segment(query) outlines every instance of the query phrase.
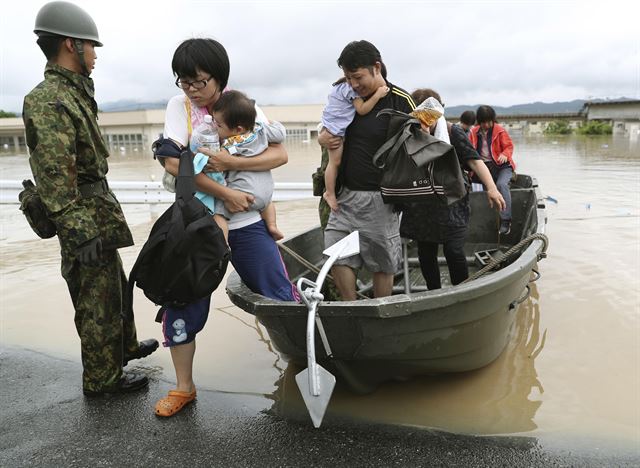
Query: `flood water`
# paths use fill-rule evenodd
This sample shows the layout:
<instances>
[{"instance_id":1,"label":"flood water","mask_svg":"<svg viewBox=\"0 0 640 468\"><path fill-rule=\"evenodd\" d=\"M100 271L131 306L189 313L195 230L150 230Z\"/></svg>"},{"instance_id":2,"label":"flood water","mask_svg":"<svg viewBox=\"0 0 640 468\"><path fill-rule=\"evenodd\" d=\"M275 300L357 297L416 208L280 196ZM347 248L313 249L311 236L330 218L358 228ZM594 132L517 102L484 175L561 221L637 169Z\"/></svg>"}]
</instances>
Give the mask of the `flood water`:
<instances>
[{"instance_id":1,"label":"flood water","mask_svg":"<svg viewBox=\"0 0 640 468\"><path fill-rule=\"evenodd\" d=\"M492 364L472 372L383 384L373 395L355 396L339 386L332 397L327 418L336 417L431 428L457 433L530 435L543 440L612 440L640 448L640 146L637 140L609 137L515 137L517 172L536 176L543 194L554 199L547 202L549 247L548 258L540 262L541 279L534 284L531 297L519 307L514 334L505 352ZM60 273L57 240L39 240L31 232L15 204L0 206L2 229L0 236L0 342L79 361L79 344L73 323L73 309ZM306 412L293 378L295 371L275 353L267 334L254 317L232 305L221 287L214 295L215 308L198 340L194 374L199 388L244 394L265 395L265 408L283 417L306 418ZM110 180L159 180L162 171L145 150L128 148L123 152L114 150L110 163ZM291 141L288 145L290 164L273 172L277 181L308 181L320 160L316 142ZM279 225L288 237L317 224L316 199L277 203ZM127 272L162 208L128 204L125 209L137 246L120 250ZM161 338L160 327L153 320L156 308L137 290L135 307L139 338ZM20 179L30 176L26 155L0 150L0 179ZM168 351L161 349L145 361L145 367L161 379L175 381Z\"/></svg>"}]
</instances>

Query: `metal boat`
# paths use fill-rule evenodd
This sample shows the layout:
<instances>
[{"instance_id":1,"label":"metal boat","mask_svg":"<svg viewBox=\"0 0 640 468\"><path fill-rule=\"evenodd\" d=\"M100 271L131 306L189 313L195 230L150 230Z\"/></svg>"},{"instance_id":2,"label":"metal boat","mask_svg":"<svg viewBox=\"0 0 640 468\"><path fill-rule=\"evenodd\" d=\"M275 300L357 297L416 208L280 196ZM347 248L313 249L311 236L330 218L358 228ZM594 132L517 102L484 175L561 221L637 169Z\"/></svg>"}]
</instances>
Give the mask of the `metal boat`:
<instances>
[{"instance_id":1,"label":"metal boat","mask_svg":"<svg viewBox=\"0 0 640 468\"><path fill-rule=\"evenodd\" d=\"M450 286L445 260L440 258L443 288L431 291L426 290L416 257L416 247L410 242L405 243L405 268L396 275L394 295L383 298L366 298L353 301L322 301L316 309L329 347L320 339L315 340L315 350L318 363L330 370L354 391L364 393L374 390L379 383L388 380L404 380L418 375L469 371L489 364L501 354L512 335L517 306L528 298L528 282L538 279L537 263L545 254L547 243L544 233L547 220L544 203L535 178L519 174L511 187L513 220L510 235L498 237L498 213L488 206L486 195L482 192L471 192L471 217L465 248L471 276L470 281L454 286ZM250 291L233 272L227 284L227 292L233 303L247 312L256 316L267 331L274 346L285 359L304 367L307 361L306 339L307 307L303 304L272 300ZM300 277L313 278L324 262L322 230L318 226L284 241L282 254L292 281L296 282ZM371 293L370 279L362 273L358 280L361 296ZM325 297L331 292L325 288Z\"/></svg>"}]
</instances>

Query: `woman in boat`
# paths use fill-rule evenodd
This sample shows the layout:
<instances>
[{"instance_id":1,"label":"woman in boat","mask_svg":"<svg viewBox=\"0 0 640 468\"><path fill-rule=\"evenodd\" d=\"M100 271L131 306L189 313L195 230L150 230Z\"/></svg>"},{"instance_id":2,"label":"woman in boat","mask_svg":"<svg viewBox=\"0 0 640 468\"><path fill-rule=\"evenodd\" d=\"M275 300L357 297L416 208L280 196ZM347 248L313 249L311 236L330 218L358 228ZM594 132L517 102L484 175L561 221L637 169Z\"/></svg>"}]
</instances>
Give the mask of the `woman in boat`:
<instances>
[{"instance_id":1,"label":"woman in boat","mask_svg":"<svg viewBox=\"0 0 640 468\"><path fill-rule=\"evenodd\" d=\"M223 45L212 39L198 38L185 40L175 51L172 62L173 73L176 77L176 85L184 92L169 100L165 116L164 139L156 152L167 171L175 176L178 172L178 159L169 156L175 156L175 147L184 148L190 145L192 129L208 115L212 115L212 109L226 88L230 69L228 55ZM288 301L298 301L298 293L290 281L276 243L269 233L258 211L248 209L254 197L247 193L231 189L200 173L195 178L197 189L222 200L228 212L234 213L229 222L229 245L233 253L232 264L245 284L255 292L274 299ZM177 388L157 402L155 409L157 416L172 416L196 398L196 390L192 374L192 368L195 350L195 334L203 328L208 316L211 297L207 297L182 309L164 308L162 322L165 347L169 347L176 374ZM225 151L214 153L210 150L200 148L210 158L205 171L220 172L229 170L262 171L273 169L287 162L287 153L281 144L270 145L261 155L249 158L233 157ZM256 121L269 122L263 112L256 106Z\"/></svg>"},{"instance_id":2,"label":"woman in boat","mask_svg":"<svg viewBox=\"0 0 640 468\"><path fill-rule=\"evenodd\" d=\"M469 136L472 144L480 155L490 172L495 183L506 202L506 209L500 213L501 221L499 231L500 235L506 235L510 233L511 227L511 205L510 182L516 167L513 157L514 145L506 129L497 123L495 110L490 106L481 104L476 112L477 125L471 129ZM474 183L477 180L474 175Z\"/></svg>"},{"instance_id":3,"label":"woman in boat","mask_svg":"<svg viewBox=\"0 0 640 468\"><path fill-rule=\"evenodd\" d=\"M417 241L420 266L429 290L442 288L437 256L439 244L442 244L452 284L456 285L468 278L468 269L464 247L470 212L469 207L469 193L464 197L451 205L441 204L409 204L404 206L400 229L401 236ZM505 210L505 201L494 183L489 171L467 137L463 129L456 125L446 124L450 141L454 147L464 174L466 169L474 172L487 188L488 201L491 207L496 206L501 210ZM432 89L424 88L412 92L412 98L417 103L421 103L430 97L434 98L444 107L440 95ZM436 135L437 122L429 127L423 126L423 130ZM466 186L469 187L468 179L465 175Z\"/></svg>"}]
</instances>

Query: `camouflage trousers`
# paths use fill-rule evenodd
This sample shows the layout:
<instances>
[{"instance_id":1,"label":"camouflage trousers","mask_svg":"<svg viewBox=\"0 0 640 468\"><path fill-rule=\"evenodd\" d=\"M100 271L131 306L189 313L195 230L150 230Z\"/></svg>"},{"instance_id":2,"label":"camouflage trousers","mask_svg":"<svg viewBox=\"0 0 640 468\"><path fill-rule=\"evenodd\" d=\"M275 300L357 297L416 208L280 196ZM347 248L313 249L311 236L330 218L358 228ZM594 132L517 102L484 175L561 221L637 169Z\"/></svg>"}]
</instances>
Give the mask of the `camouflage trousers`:
<instances>
[{"instance_id":1,"label":"camouflage trousers","mask_svg":"<svg viewBox=\"0 0 640 468\"><path fill-rule=\"evenodd\" d=\"M331 210L329 206L326 202L323 197L320 197L318 208L319 215L321 226L322 231L324 231L326 227ZM333 281L326 281L323 286L322 290L325 300L335 301L341 299L338 291Z\"/></svg>"},{"instance_id":2,"label":"camouflage trousers","mask_svg":"<svg viewBox=\"0 0 640 468\"><path fill-rule=\"evenodd\" d=\"M320 199L318 209L319 217L322 230L324 231L326 228L331 210L329 206L322 196Z\"/></svg>"},{"instance_id":3,"label":"camouflage trousers","mask_svg":"<svg viewBox=\"0 0 640 468\"><path fill-rule=\"evenodd\" d=\"M320 167L316 170L317 175L321 177L320 182L315 181L319 186L314 188L314 193L317 188L320 199L318 209L321 227L323 231L325 230L331 210L326 202L320 192L324 192L324 174L329 160L329 156L327 148L322 148L321 159L321 163ZM316 177L316 173L312 176L312 182L315 175Z\"/></svg>"},{"instance_id":4,"label":"camouflage trousers","mask_svg":"<svg viewBox=\"0 0 640 468\"><path fill-rule=\"evenodd\" d=\"M62 253L62 275L67 283L75 311L75 324L81 343L81 356L83 367L83 389L91 391L99 391L117 382L122 375L123 354L131 354L137 351L139 346L133 316L124 314L123 300L127 281L119 254L114 250L103 252L99 265L83 266L71 255Z\"/></svg>"}]
</instances>

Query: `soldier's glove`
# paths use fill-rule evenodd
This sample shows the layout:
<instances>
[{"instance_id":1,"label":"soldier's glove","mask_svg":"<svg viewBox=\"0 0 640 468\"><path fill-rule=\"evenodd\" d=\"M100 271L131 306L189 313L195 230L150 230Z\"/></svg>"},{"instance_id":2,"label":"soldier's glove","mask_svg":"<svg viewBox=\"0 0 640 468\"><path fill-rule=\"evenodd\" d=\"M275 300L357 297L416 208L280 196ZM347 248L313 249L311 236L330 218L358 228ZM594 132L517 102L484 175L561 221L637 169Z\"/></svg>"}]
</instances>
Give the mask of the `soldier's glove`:
<instances>
[{"instance_id":1,"label":"soldier's glove","mask_svg":"<svg viewBox=\"0 0 640 468\"><path fill-rule=\"evenodd\" d=\"M100 237L96 237L79 246L75 251L76 257L81 264L86 265L93 265L97 263L101 256L102 252L102 245Z\"/></svg>"}]
</instances>

